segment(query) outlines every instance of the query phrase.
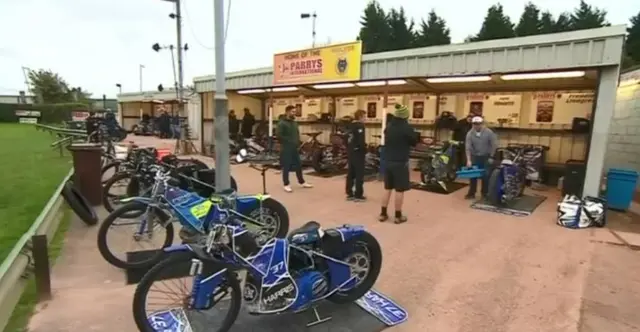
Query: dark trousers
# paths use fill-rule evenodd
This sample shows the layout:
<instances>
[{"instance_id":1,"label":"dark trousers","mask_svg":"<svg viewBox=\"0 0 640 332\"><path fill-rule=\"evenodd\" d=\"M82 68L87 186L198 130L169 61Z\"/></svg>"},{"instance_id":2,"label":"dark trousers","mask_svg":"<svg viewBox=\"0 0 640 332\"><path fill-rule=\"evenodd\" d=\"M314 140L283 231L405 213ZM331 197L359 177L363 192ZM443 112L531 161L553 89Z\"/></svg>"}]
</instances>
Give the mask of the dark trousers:
<instances>
[{"instance_id":1,"label":"dark trousers","mask_svg":"<svg viewBox=\"0 0 640 332\"><path fill-rule=\"evenodd\" d=\"M364 181L365 161L365 157L364 153L357 153L355 154L349 155L348 164L348 171L346 179L346 192L347 196L352 196L360 198L363 197L363 185Z\"/></svg>"},{"instance_id":2,"label":"dark trousers","mask_svg":"<svg viewBox=\"0 0 640 332\"><path fill-rule=\"evenodd\" d=\"M488 182L491 171L492 166L488 163L489 157L487 156L472 156L472 165L485 170L484 176L481 179L482 183L481 184L481 195L486 196L488 192ZM477 183L478 179L474 178L475 179L470 179L470 182L468 195L475 195L477 190Z\"/></svg>"},{"instance_id":3,"label":"dark trousers","mask_svg":"<svg viewBox=\"0 0 640 332\"><path fill-rule=\"evenodd\" d=\"M466 166L466 148L464 144L462 144L457 147L456 148L456 165L458 169L460 169L465 166Z\"/></svg>"},{"instance_id":4,"label":"dark trousers","mask_svg":"<svg viewBox=\"0 0 640 332\"><path fill-rule=\"evenodd\" d=\"M299 184L305 183L302 172L302 167L300 157L296 149L290 152L288 148L287 150L282 152L281 158L282 176L284 186L288 186L290 184L289 177L289 172L295 171L297 179Z\"/></svg>"}]
</instances>

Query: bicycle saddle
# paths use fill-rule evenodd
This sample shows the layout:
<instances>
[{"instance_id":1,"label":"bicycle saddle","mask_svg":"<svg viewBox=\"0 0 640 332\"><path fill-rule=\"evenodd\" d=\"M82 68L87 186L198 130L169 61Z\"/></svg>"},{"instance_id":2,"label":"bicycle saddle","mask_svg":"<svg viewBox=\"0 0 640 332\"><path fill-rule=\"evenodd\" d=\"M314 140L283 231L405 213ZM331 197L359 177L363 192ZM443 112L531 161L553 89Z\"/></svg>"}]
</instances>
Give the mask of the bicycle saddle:
<instances>
[{"instance_id":1,"label":"bicycle saddle","mask_svg":"<svg viewBox=\"0 0 640 332\"><path fill-rule=\"evenodd\" d=\"M321 132L306 132L308 133L304 133L302 134L313 138L314 138L320 135L321 134L323 133Z\"/></svg>"}]
</instances>

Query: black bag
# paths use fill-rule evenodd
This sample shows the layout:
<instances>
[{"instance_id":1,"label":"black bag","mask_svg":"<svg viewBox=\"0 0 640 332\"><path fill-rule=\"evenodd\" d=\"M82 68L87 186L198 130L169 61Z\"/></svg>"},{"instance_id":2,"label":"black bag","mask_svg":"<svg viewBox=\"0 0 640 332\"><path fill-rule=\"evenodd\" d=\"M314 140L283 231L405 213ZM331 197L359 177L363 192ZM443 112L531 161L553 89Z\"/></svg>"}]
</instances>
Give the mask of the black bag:
<instances>
[{"instance_id":1,"label":"black bag","mask_svg":"<svg viewBox=\"0 0 640 332\"><path fill-rule=\"evenodd\" d=\"M589 133L590 129L590 120L585 118L575 117L574 116L572 123L572 127L571 131L574 133L579 133L583 134L585 133Z\"/></svg>"}]
</instances>

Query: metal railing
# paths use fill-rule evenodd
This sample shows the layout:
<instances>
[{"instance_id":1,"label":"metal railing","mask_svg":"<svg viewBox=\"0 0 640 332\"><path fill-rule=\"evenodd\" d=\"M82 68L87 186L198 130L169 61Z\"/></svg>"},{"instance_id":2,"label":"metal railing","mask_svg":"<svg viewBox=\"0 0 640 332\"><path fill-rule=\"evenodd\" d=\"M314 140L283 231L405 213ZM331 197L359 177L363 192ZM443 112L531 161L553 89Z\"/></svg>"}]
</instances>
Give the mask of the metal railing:
<instances>
[{"instance_id":1,"label":"metal railing","mask_svg":"<svg viewBox=\"0 0 640 332\"><path fill-rule=\"evenodd\" d=\"M49 257L48 246L55 234L64 215L64 199L61 194L66 183L74 173L72 168L52 195L48 202L30 227L18 241L0 266L0 331L4 330L14 310L20 299L30 277L34 276L36 280L36 290L40 300L48 299L51 295ZM86 137L86 132L82 132L42 125L36 125L37 130L45 130L63 137ZM61 146L61 151L64 144L59 143L54 146Z\"/></svg>"},{"instance_id":2,"label":"metal railing","mask_svg":"<svg viewBox=\"0 0 640 332\"><path fill-rule=\"evenodd\" d=\"M88 136L85 130L70 129L66 128L52 126L40 124L35 124L36 130L45 131L57 136L59 140L57 140L51 144L51 148L58 148L61 156L64 154L64 149L68 146L75 141L86 141Z\"/></svg>"}]
</instances>

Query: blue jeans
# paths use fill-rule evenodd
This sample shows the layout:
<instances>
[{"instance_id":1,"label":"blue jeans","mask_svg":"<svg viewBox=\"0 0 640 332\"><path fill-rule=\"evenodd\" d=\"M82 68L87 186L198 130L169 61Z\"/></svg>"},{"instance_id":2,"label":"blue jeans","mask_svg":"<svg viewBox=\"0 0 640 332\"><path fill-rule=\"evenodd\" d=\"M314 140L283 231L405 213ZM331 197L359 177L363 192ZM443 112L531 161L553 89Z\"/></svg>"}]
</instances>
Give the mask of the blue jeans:
<instances>
[{"instance_id":1,"label":"blue jeans","mask_svg":"<svg viewBox=\"0 0 640 332\"><path fill-rule=\"evenodd\" d=\"M482 196L486 196L488 192L488 182L491 170L491 166L488 162L490 156L472 156L472 165L485 170L484 176L482 177L481 192ZM470 180L468 195L471 196L475 196L477 189L477 183L478 179L474 178Z\"/></svg>"}]
</instances>

